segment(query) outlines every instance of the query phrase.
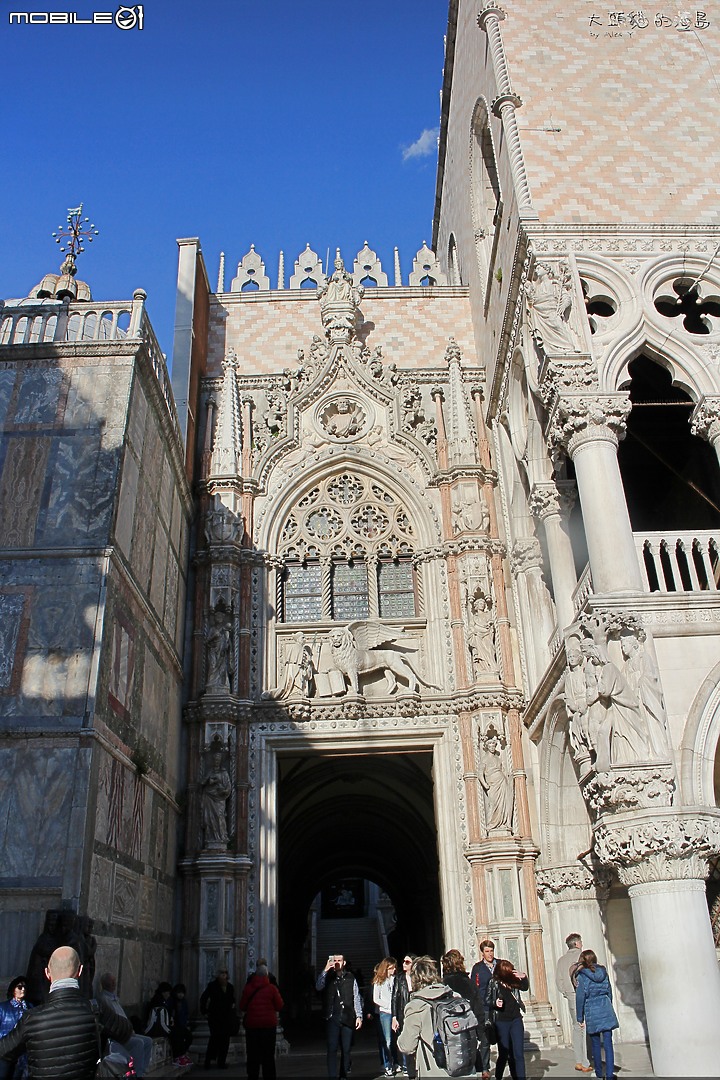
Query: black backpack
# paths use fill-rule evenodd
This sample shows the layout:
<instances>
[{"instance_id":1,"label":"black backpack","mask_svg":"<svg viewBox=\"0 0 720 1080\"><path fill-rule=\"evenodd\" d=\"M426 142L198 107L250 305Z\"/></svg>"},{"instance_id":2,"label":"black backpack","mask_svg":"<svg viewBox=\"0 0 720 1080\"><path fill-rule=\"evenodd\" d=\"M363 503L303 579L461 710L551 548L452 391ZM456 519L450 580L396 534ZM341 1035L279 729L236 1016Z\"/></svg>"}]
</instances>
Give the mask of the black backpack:
<instances>
[{"instance_id":1,"label":"black backpack","mask_svg":"<svg viewBox=\"0 0 720 1080\"><path fill-rule=\"evenodd\" d=\"M436 1064L452 1077L467 1076L474 1071L478 1038L477 1031L477 1019L469 1001L451 990L437 998L429 999L419 994L414 995L429 1003L432 1011L432 1020L434 1036L432 1049Z\"/></svg>"}]
</instances>

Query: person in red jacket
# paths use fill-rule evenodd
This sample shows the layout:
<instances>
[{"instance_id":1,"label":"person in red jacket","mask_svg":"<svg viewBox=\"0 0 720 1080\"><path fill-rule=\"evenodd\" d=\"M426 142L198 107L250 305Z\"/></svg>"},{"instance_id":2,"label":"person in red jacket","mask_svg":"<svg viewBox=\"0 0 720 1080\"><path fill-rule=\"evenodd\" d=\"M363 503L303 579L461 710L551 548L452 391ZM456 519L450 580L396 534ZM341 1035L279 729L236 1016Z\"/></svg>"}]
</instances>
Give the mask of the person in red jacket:
<instances>
[{"instance_id":1,"label":"person in red jacket","mask_svg":"<svg viewBox=\"0 0 720 1080\"><path fill-rule=\"evenodd\" d=\"M276 985L270 982L267 965L259 964L254 975L249 979L244 989L239 1005L240 1012L244 1013L248 1080L259 1080L261 1068L264 1080L276 1080L275 1056L276 1034L279 1010L283 1008L284 1003Z\"/></svg>"}]
</instances>

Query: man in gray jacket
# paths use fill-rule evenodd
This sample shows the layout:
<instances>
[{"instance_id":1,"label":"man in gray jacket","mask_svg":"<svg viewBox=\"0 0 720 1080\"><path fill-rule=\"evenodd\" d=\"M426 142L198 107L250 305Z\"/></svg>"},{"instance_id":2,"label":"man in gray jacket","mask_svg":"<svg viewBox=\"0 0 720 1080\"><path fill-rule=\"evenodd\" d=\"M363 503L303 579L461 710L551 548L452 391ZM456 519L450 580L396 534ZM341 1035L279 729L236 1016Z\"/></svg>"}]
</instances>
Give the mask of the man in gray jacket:
<instances>
[{"instance_id":1,"label":"man in gray jacket","mask_svg":"<svg viewBox=\"0 0 720 1080\"><path fill-rule=\"evenodd\" d=\"M585 1028L576 1021L575 983L573 977L576 968L579 963L580 955L583 947L580 935L572 933L566 939L567 951L559 958L556 968L556 986L567 1001L571 1019L573 1044L576 1060L575 1071L588 1073L592 1071L587 1051L587 1039Z\"/></svg>"}]
</instances>

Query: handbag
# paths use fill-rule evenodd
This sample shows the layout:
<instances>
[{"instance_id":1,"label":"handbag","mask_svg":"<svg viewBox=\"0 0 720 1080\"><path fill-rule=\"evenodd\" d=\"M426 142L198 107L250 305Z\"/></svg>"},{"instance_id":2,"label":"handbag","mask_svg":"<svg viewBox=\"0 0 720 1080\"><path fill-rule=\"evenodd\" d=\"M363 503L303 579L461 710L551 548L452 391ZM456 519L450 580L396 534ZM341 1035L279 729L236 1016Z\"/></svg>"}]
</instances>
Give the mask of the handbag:
<instances>
[{"instance_id":1,"label":"handbag","mask_svg":"<svg viewBox=\"0 0 720 1080\"><path fill-rule=\"evenodd\" d=\"M496 1009L489 1003L497 997L498 989L498 982L493 978L491 978L486 993L486 1002L488 1005L484 1026L487 1040L490 1045L497 1045L498 1041L498 1034L495 1020L496 1016Z\"/></svg>"},{"instance_id":2,"label":"handbag","mask_svg":"<svg viewBox=\"0 0 720 1080\"><path fill-rule=\"evenodd\" d=\"M497 1045L498 1041L498 1037L497 1028L494 1019L487 1019L485 1022L485 1033L487 1040L490 1045Z\"/></svg>"},{"instance_id":3,"label":"handbag","mask_svg":"<svg viewBox=\"0 0 720 1080\"><path fill-rule=\"evenodd\" d=\"M237 1036L240 1031L241 1022L239 1014L236 1012L230 1013L229 1024L229 1031L231 1036Z\"/></svg>"}]
</instances>

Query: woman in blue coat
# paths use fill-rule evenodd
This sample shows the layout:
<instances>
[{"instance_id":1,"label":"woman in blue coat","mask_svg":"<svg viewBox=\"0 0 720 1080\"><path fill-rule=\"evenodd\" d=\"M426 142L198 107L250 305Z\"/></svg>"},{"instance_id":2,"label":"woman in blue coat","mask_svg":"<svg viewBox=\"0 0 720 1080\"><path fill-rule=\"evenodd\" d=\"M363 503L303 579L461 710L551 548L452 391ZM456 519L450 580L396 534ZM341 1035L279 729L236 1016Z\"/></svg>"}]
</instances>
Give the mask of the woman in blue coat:
<instances>
[{"instance_id":1,"label":"woman in blue coat","mask_svg":"<svg viewBox=\"0 0 720 1080\"><path fill-rule=\"evenodd\" d=\"M24 977L18 977L9 984L7 995L7 1001L0 1003L0 1037L4 1037L14 1029L23 1017L26 1011L33 1007L25 999L26 981ZM0 1080L7 1078L15 1078L15 1080L25 1080L28 1074L27 1056L24 1052L15 1062L9 1061L0 1061Z\"/></svg>"},{"instance_id":2,"label":"woman in blue coat","mask_svg":"<svg viewBox=\"0 0 720 1080\"><path fill-rule=\"evenodd\" d=\"M612 992L606 968L597 963L597 955L590 949L581 952L577 974L576 998L577 1022L584 1025L591 1039L595 1071L598 1078L612 1080L614 1073L614 1059L612 1039L612 1031L619 1026L612 1002ZM603 1072L601 1044L605 1053L605 1068Z\"/></svg>"}]
</instances>

